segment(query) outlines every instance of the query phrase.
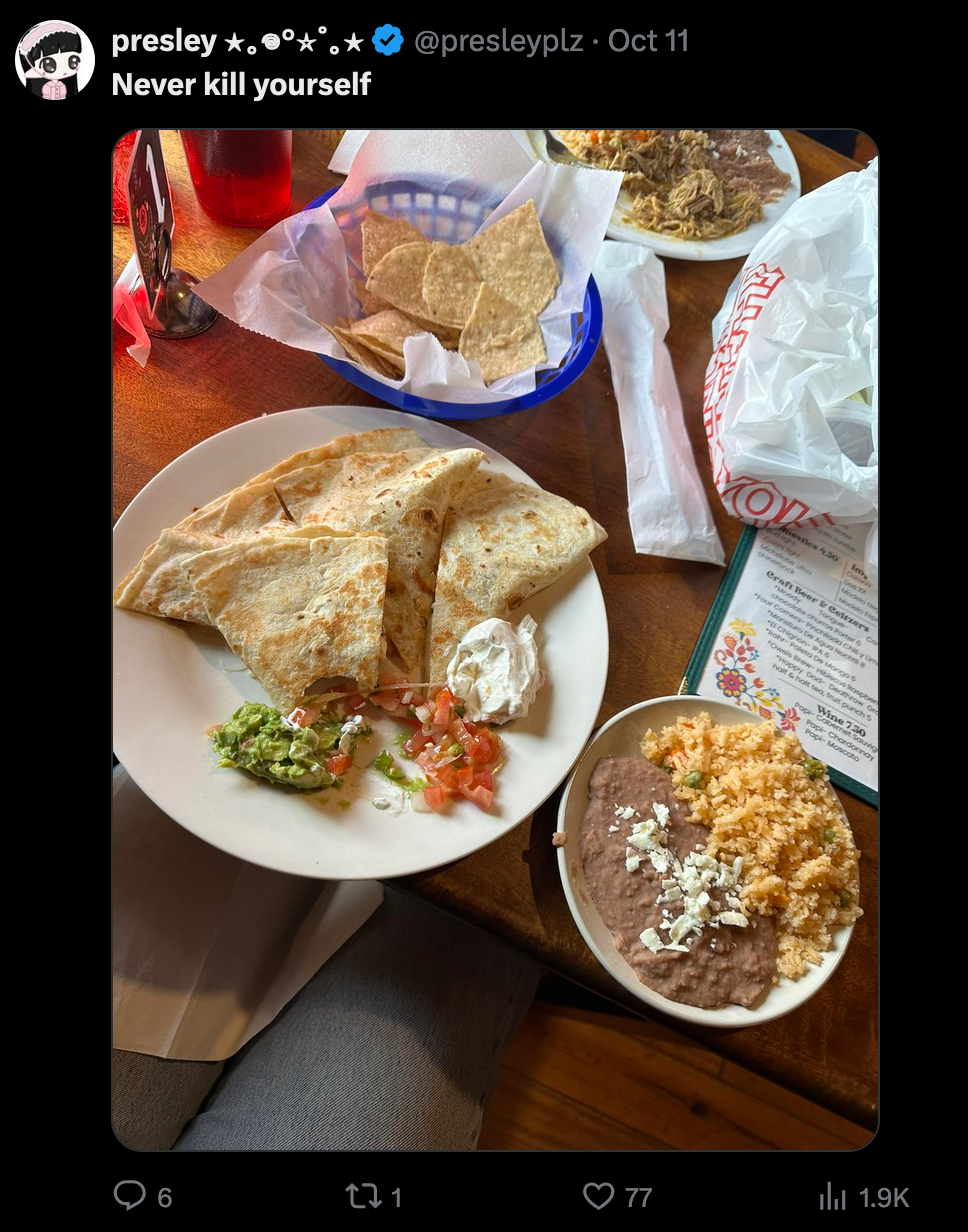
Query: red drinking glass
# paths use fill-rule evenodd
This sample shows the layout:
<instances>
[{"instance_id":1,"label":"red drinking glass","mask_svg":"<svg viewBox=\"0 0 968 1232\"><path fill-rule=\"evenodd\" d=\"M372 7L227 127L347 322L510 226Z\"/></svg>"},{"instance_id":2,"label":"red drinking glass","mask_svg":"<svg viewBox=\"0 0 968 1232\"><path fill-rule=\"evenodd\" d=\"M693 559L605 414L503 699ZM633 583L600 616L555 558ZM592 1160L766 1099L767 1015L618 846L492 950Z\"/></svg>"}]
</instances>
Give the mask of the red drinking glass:
<instances>
[{"instance_id":1,"label":"red drinking glass","mask_svg":"<svg viewBox=\"0 0 968 1232\"><path fill-rule=\"evenodd\" d=\"M181 130L181 137L197 198L205 211L218 220L239 226L267 226L287 214L291 197L291 170L292 130Z\"/></svg>"}]
</instances>

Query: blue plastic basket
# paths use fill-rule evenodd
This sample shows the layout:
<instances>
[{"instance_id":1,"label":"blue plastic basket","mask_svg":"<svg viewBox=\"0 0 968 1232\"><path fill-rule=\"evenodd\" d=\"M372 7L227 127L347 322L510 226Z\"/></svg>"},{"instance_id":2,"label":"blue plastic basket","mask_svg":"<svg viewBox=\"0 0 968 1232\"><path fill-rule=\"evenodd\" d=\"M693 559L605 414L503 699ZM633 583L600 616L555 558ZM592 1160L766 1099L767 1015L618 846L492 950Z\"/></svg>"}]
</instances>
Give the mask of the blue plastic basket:
<instances>
[{"instance_id":1,"label":"blue plastic basket","mask_svg":"<svg viewBox=\"0 0 968 1232\"><path fill-rule=\"evenodd\" d=\"M535 391L513 397L499 397L488 403L465 403L435 400L395 389L377 377L363 372L349 363L320 353L319 358L350 382L398 408L427 417L470 420L520 412L544 402L562 392L582 374L596 352L602 334L602 305L594 279L588 278L582 312L572 315L572 344L558 367L537 372ZM332 211L344 235L347 255L354 277L363 280L360 224L368 209L405 218L429 239L455 244L471 238L498 204L486 198L476 186L453 186L444 194L407 181L367 187L364 199ZM309 203L308 210L324 204L338 189L333 189ZM556 257L554 237L549 235L547 243Z\"/></svg>"}]
</instances>

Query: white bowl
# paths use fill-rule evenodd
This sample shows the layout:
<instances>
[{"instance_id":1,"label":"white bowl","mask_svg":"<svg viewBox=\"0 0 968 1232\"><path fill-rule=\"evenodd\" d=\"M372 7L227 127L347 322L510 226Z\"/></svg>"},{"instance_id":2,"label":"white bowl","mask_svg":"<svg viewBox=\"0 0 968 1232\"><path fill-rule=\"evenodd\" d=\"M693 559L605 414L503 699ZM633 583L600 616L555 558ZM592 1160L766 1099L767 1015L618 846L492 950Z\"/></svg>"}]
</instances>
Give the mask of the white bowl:
<instances>
[{"instance_id":1,"label":"white bowl","mask_svg":"<svg viewBox=\"0 0 968 1232\"><path fill-rule=\"evenodd\" d=\"M750 1007L728 1006L712 1009L694 1007L668 999L644 984L616 948L611 934L588 895L579 852L579 832L587 801L589 776L602 757L641 757L640 743L647 729L657 730L675 724L680 717L690 718L707 711L715 723L732 725L765 720L730 703L709 698L687 695L664 697L638 703L614 716L593 736L569 779L559 807L558 829L567 835L566 844L558 849L559 867L566 899L579 930L597 959L625 989L655 1010L697 1025L730 1028L759 1025L787 1014L803 1004L825 984L841 961L853 928L843 928L834 934L834 948L826 954L819 968L813 966L797 981L782 977Z\"/></svg>"}]
</instances>

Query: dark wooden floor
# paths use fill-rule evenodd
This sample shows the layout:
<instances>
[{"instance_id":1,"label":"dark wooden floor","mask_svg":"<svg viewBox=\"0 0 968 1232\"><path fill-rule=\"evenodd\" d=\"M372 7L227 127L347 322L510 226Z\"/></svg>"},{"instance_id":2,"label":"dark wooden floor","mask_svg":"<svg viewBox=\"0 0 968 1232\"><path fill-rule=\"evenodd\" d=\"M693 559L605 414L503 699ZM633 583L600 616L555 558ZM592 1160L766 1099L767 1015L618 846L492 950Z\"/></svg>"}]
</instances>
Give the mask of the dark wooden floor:
<instances>
[{"instance_id":1,"label":"dark wooden floor","mask_svg":"<svg viewBox=\"0 0 968 1232\"><path fill-rule=\"evenodd\" d=\"M498 1083L484 1123L479 1150L852 1150L865 1145L873 1134L656 1024L612 1014L536 1001L504 1055Z\"/></svg>"}]
</instances>

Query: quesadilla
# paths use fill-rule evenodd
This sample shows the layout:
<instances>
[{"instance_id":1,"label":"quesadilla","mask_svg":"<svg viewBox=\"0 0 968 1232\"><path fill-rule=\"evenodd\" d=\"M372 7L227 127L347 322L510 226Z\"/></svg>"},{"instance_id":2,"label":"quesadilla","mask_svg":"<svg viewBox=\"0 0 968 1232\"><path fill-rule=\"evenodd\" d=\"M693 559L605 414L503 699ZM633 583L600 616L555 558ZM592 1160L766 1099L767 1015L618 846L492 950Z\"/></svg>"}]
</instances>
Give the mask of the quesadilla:
<instances>
[{"instance_id":1,"label":"quesadilla","mask_svg":"<svg viewBox=\"0 0 968 1232\"><path fill-rule=\"evenodd\" d=\"M159 539L146 550L139 563L120 584L114 595L115 606L154 615L178 619L204 625L210 624L205 605L196 594L182 567L185 560L202 552L221 546L225 540L212 535L194 534L174 528L163 530Z\"/></svg>"},{"instance_id":2,"label":"quesadilla","mask_svg":"<svg viewBox=\"0 0 968 1232\"><path fill-rule=\"evenodd\" d=\"M229 493L189 516L175 527L164 530L158 540L147 548L138 564L121 582L114 594L115 606L162 617L176 618L204 625L210 624L204 605L199 602L184 572L184 564L197 553L217 547L231 540L253 540L266 533L279 533L292 526L279 501L271 480Z\"/></svg>"},{"instance_id":3,"label":"quesadilla","mask_svg":"<svg viewBox=\"0 0 968 1232\"><path fill-rule=\"evenodd\" d=\"M444 528L437 573L436 592L430 624L430 659L428 681L445 682L448 664L461 638L471 628L487 618L508 619L527 599L552 584L606 538L606 533L585 510L554 494L512 480L501 474L481 473L472 476L451 505Z\"/></svg>"},{"instance_id":4,"label":"quesadilla","mask_svg":"<svg viewBox=\"0 0 968 1232\"><path fill-rule=\"evenodd\" d=\"M350 677L363 692L375 688L382 648L382 611L387 575L387 541L381 536L312 537L297 533L235 543L196 555L186 562L184 569L213 622L265 690L273 705L285 716L299 704L315 681Z\"/></svg>"},{"instance_id":5,"label":"quesadilla","mask_svg":"<svg viewBox=\"0 0 968 1232\"><path fill-rule=\"evenodd\" d=\"M427 451L423 457L416 451L387 455L352 455L298 470L277 480L279 495L300 527L322 524L352 533L385 534L388 544L387 590L383 614L385 633L396 649L412 679L422 679L425 636L434 593L438 557L446 510L486 456L475 448L441 452Z\"/></svg>"},{"instance_id":6,"label":"quesadilla","mask_svg":"<svg viewBox=\"0 0 968 1232\"><path fill-rule=\"evenodd\" d=\"M246 482L247 486L274 479L298 469L329 459L337 458L357 453L386 453L414 449L426 449L425 444L412 428L386 428L339 436L324 445L298 452L268 470Z\"/></svg>"},{"instance_id":7,"label":"quesadilla","mask_svg":"<svg viewBox=\"0 0 968 1232\"><path fill-rule=\"evenodd\" d=\"M203 604L198 600L182 568L186 560L197 552L214 548L229 540L257 539L267 531L275 534L294 525L279 500L272 480L310 464L358 453L422 450L408 457L422 456L431 452L411 428L388 428L340 436L323 445L294 454L229 493L223 494L162 533L158 540L147 548L138 564L122 581L115 592L114 603L119 607L162 617L172 617L208 626L210 622Z\"/></svg>"}]
</instances>

